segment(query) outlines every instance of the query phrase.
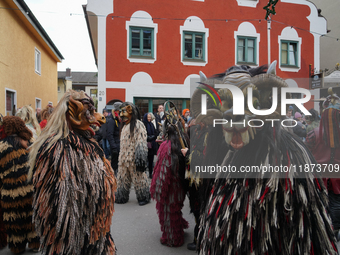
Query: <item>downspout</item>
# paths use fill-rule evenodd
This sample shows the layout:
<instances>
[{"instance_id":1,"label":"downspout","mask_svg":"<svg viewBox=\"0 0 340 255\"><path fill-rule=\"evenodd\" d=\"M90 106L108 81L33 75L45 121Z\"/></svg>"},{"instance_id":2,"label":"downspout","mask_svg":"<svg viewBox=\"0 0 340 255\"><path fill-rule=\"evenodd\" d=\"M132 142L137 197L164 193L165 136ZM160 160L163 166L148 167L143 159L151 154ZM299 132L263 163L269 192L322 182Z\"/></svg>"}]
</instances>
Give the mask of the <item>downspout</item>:
<instances>
[{"instance_id":1,"label":"downspout","mask_svg":"<svg viewBox=\"0 0 340 255\"><path fill-rule=\"evenodd\" d=\"M270 15L267 21L267 41L268 57L268 67L271 63L271 40L270 36L271 24L271 17Z\"/></svg>"}]
</instances>

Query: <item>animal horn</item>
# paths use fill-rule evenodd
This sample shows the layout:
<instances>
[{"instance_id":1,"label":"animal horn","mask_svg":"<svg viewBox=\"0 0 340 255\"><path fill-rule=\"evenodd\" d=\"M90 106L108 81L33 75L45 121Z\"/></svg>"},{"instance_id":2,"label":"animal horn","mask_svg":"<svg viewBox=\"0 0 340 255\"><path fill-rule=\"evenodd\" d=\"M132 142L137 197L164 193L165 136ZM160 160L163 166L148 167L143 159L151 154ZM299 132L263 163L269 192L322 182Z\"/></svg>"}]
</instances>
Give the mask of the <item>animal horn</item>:
<instances>
[{"instance_id":1,"label":"animal horn","mask_svg":"<svg viewBox=\"0 0 340 255\"><path fill-rule=\"evenodd\" d=\"M267 74L271 74L276 75L276 72L277 60L276 60L272 62L269 67L267 71Z\"/></svg>"},{"instance_id":2,"label":"animal horn","mask_svg":"<svg viewBox=\"0 0 340 255\"><path fill-rule=\"evenodd\" d=\"M200 82L203 82L207 80L207 78L205 74L201 71L199 71L200 78Z\"/></svg>"}]
</instances>

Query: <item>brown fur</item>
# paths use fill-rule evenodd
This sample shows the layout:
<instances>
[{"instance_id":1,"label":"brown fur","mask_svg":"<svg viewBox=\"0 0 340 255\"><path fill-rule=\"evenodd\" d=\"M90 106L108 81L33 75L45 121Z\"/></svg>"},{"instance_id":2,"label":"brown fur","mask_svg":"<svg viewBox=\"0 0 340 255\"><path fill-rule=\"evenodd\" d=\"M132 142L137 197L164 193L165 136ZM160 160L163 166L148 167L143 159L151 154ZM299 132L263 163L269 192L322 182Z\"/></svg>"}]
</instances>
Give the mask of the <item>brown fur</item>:
<instances>
[{"instance_id":1,"label":"brown fur","mask_svg":"<svg viewBox=\"0 0 340 255\"><path fill-rule=\"evenodd\" d=\"M31 131L27 128L24 122L20 117L14 116L5 116L3 119L3 124L5 133L9 136L10 135L17 135L24 140L25 140L29 141L32 137L33 135Z\"/></svg>"}]
</instances>

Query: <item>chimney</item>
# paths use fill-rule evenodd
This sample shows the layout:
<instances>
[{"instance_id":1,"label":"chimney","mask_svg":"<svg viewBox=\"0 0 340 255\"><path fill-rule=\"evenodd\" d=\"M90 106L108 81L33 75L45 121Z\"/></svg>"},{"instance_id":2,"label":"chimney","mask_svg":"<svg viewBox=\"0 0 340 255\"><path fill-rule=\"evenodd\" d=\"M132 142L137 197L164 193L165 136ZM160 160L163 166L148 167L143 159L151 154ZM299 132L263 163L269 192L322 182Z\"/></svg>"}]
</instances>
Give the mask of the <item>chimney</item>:
<instances>
[{"instance_id":1,"label":"chimney","mask_svg":"<svg viewBox=\"0 0 340 255\"><path fill-rule=\"evenodd\" d=\"M71 69L70 68L66 68L66 77L71 77Z\"/></svg>"}]
</instances>

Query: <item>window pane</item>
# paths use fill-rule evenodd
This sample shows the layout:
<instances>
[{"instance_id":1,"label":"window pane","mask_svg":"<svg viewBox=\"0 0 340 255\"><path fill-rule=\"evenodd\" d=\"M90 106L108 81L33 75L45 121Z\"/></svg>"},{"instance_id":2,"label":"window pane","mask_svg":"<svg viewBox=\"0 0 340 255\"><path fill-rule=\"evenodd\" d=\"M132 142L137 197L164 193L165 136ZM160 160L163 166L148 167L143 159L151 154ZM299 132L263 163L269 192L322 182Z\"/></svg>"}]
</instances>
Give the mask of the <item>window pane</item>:
<instances>
[{"instance_id":1,"label":"window pane","mask_svg":"<svg viewBox=\"0 0 340 255\"><path fill-rule=\"evenodd\" d=\"M298 64L296 62L296 56L295 58L296 54L295 55L296 51L296 44L290 44L289 47L289 63L290 65L294 65Z\"/></svg>"},{"instance_id":2,"label":"window pane","mask_svg":"<svg viewBox=\"0 0 340 255\"><path fill-rule=\"evenodd\" d=\"M132 37L131 54L134 55L140 55L140 30L132 29L131 31Z\"/></svg>"},{"instance_id":3,"label":"window pane","mask_svg":"<svg viewBox=\"0 0 340 255\"><path fill-rule=\"evenodd\" d=\"M152 31L148 30L144 31L143 32L143 55L146 56L151 56L151 52L152 40L151 42L152 36Z\"/></svg>"},{"instance_id":4,"label":"window pane","mask_svg":"<svg viewBox=\"0 0 340 255\"><path fill-rule=\"evenodd\" d=\"M248 47L252 47L253 49L254 45L254 40L252 39L248 39Z\"/></svg>"},{"instance_id":5,"label":"window pane","mask_svg":"<svg viewBox=\"0 0 340 255\"><path fill-rule=\"evenodd\" d=\"M240 61L244 62L245 60L245 39L239 39L238 42L238 61Z\"/></svg>"},{"instance_id":6,"label":"window pane","mask_svg":"<svg viewBox=\"0 0 340 255\"><path fill-rule=\"evenodd\" d=\"M284 64L288 64L288 59L287 58L288 56L287 51L282 51L281 56L281 63Z\"/></svg>"},{"instance_id":7,"label":"window pane","mask_svg":"<svg viewBox=\"0 0 340 255\"><path fill-rule=\"evenodd\" d=\"M247 52L248 50L247 54L248 52L247 59L248 57L247 62L254 62L254 49L253 48L249 48L248 46Z\"/></svg>"},{"instance_id":8,"label":"window pane","mask_svg":"<svg viewBox=\"0 0 340 255\"><path fill-rule=\"evenodd\" d=\"M203 36L201 35L195 35L195 42L198 43L202 43L203 41Z\"/></svg>"},{"instance_id":9,"label":"window pane","mask_svg":"<svg viewBox=\"0 0 340 255\"><path fill-rule=\"evenodd\" d=\"M282 47L281 45L282 50L288 50L288 44L286 43L282 43Z\"/></svg>"},{"instance_id":10,"label":"window pane","mask_svg":"<svg viewBox=\"0 0 340 255\"><path fill-rule=\"evenodd\" d=\"M192 35L190 34L185 34L185 58L192 58Z\"/></svg>"}]
</instances>

